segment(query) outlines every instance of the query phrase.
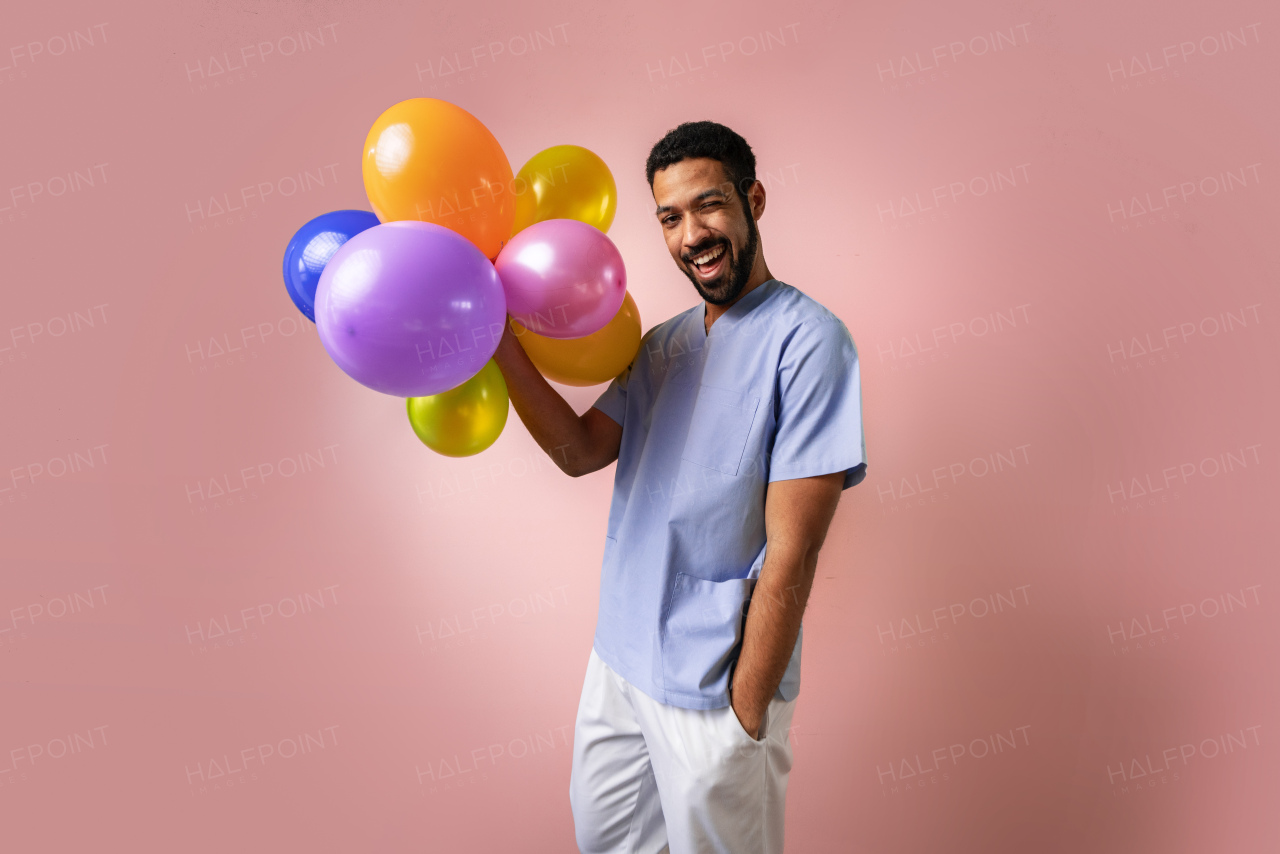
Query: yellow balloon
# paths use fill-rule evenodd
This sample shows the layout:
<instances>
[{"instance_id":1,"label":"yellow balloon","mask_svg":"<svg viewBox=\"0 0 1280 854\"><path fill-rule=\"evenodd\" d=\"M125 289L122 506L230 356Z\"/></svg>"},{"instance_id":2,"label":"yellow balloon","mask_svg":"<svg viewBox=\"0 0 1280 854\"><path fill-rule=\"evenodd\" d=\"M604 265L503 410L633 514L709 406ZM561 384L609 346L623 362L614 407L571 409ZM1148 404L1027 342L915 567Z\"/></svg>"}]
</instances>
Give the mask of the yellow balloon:
<instances>
[{"instance_id":1,"label":"yellow balloon","mask_svg":"<svg viewBox=\"0 0 1280 854\"><path fill-rule=\"evenodd\" d=\"M614 218L617 204L617 190L613 176L603 160L588 149L574 145L559 145L547 149L535 155L522 167L512 182L515 198L515 218L512 235L534 223L557 218L579 220L607 232Z\"/></svg>"},{"instance_id":2,"label":"yellow balloon","mask_svg":"<svg viewBox=\"0 0 1280 854\"><path fill-rule=\"evenodd\" d=\"M628 291L622 306L612 320L601 329L584 337L569 339L553 339L529 331L514 319L510 320L512 330L535 366L547 379L570 386L589 386L611 381L629 365L638 351L641 338L641 320L637 305Z\"/></svg>"},{"instance_id":3,"label":"yellow balloon","mask_svg":"<svg viewBox=\"0 0 1280 854\"><path fill-rule=\"evenodd\" d=\"M424 444L441 454L454 457L472 456L491 446L501 433L508 417L509 399L504 379L495 361L491 358L480 371L468 381L450 390L435 395L407 398L407 410L410 423L415 433Z\"/></svg>"}]
</instances>

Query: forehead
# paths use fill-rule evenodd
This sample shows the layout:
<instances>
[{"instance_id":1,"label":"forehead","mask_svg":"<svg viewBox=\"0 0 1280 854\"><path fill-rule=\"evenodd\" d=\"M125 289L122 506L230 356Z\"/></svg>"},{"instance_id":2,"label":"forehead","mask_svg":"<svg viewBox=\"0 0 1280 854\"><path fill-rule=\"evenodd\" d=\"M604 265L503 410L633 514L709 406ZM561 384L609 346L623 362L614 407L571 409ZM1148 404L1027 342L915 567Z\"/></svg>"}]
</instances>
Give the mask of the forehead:
<instances>
[{"instance_id":1,"label":"forehead","mask_svg":"<svg viewBox=\"0 0 1280 854\"><path fill-rule=\"evenodd\" d=\"M723 166L719 161L709 158L693 158L680 161L654 173L653 196L660 207L677 205L703 193L708 190L718 189L728 195L731 191Z\"/></svg>"}]
</instances>

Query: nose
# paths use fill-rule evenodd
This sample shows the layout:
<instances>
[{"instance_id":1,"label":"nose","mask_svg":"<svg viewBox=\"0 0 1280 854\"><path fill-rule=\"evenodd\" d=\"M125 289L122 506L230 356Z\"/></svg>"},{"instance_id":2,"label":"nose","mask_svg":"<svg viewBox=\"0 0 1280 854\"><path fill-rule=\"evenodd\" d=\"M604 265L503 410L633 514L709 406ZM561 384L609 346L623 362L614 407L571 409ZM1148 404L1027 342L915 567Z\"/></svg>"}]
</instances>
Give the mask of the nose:
<instances>
[{"instance_id":1,"label":"nose","mask_svg":"<svg viewBox=\"0 0 1280 854\"><path fill-rule=\"evenodd\" d=\"M703 244L713 233L701 220L697 215L693 214L685 218L682 241L683 247L686 254L691 250Z\"/></svg>"}]
</instances>

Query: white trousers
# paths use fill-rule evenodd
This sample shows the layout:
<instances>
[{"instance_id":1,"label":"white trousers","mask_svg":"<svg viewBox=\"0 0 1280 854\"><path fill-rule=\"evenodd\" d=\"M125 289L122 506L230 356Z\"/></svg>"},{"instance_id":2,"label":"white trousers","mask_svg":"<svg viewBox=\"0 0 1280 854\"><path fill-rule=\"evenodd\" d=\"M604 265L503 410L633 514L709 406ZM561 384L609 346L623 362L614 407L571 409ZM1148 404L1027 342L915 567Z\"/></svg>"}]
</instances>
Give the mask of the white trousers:
<instances>
[{"instance_id":1,"label":"white trousers","mask_svg":"<svg viewBox=\"0 0 1280 854\"><path fill-rule=\"evenodd\" d=\"M592 649L575 725L570 794L577 843L583 854L712 854L782 854L785 796L793 755L788 736L796 700L771 699L757 740L750 738L730 706L711 710L693 710L658 703L612 670Z\"/></svg>"}]
</instances>

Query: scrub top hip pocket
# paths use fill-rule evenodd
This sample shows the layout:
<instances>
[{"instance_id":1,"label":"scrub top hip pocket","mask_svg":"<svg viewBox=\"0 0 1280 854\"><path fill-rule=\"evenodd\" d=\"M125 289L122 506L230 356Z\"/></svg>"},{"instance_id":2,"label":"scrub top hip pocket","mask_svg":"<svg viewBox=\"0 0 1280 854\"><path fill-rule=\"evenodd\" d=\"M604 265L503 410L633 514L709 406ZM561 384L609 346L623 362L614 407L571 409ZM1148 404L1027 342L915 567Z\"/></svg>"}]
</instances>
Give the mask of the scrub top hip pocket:
<instances>
[{"instance_id":1,"label":"scrub top hip pocket","mask_svg":"<svg viewBox=\"0 0 1280 854\"><path fill-rule=\"evenodd\" d=\"M695 687L700 691L727 695L730 671L740 650L747 606L756 582L755 578L734 578L722 581L704 579L678 572L675 577L667 614L661 628L661 651L664 688L686 692Z\"/></svg>"}]
</instances>

